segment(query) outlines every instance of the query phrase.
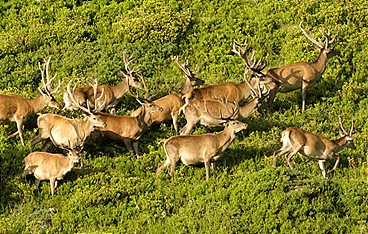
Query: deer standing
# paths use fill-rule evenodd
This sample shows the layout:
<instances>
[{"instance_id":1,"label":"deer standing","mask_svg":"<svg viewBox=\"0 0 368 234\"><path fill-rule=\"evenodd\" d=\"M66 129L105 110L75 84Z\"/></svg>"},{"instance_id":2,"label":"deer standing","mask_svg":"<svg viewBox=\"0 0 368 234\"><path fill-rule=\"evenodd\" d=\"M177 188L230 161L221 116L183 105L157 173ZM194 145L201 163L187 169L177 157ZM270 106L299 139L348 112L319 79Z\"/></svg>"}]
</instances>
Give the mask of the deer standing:
<instances>
[{"instance_id":1,"label":"deer standing","mask_svg":"<svg viewBox=\"0 0 368 234\"><path fill-rule=\"evenodd\" d=\"M283 144L282 148L274 153L273 165L276 166L277 160L278 157L285 154L288 164L291 169L293 168L291 162L292 157L298 153L308 157L317 159L319 163L319 166L322 171L323 177L326 177L326 174L332 171L336 170L340 160L340 157L334 155L346 147L354 149L355 147L353 143L354 136L352 136L354 127L354 122L352 122L351 127L349 133L343 128L343 124L340 116L339 118L339 132L341 137L335 140L330 140L322 136L314 134L310 132L297 128L288 128L282 132L282 140ZM331 171L326 172L324 165L326 160L331 160L336 159L335 165Z\"/></svg>"},{"instance_id":2,"label":"deer standing","mask_svg":"<svg viewBox=\"0 0 368 234\"><path fill-rule=\"evenodd\" d=\"M142 105L135 117L131 116L122 116L106 113L102 113L100 112L95 114L107 125L100 127L96 127L96 133L99 133L101 137L107 138L118 141L123 141L126 147L130 151L134 151L137 156L139 155L138 145L138 141L140 138L148 128L148 123L152 122L151 119L151 115L155 113L164 110L152 102L147 100L141 101L137 95L132 94L129 89L129 91L133 97L134 96L138 102ZM146 88L146 92L145 96L148 96L148 91Z\"/></svg>"},{"instance_id":3,"label":"deer standing","mask_svg":"<svg viewBox=\"0 0 368 234\"><path fill-rule=\"evenodd\" d=\"M190 70L187 59L185 63L181 64L180 63L176 55L173 59L178 66L181 70L182 75L184 76L185 80L181 93L173 93L165 96L152 102L163 109L161 112L157 111L151 114L149 121L147 124L150 125L154 123L158 123L170 120L174 121L173 122L174 128L177 133L178 131L178 124L177 124L179 113L180 108L184 105L184 100L182 99L182 95L192 91L194 86L198 86L204 84L204 81L195 77L198 72L198 66L196 66L194 70ZM131 113L131 116L137 116L137 113L141 113L141 107Z\"/></svg>"},{"instance_id":4,"label":"deer standing","mask_svg":"<svg viewBox=\"0 0 368 234\"><path fill-rule=\"evenodd\" d=\"M333 42L330 36L330 32L326 33L322 32L325 38L325 42L323 43L316 40L308 33L305 30L302 25L302 22L300 22L299 26L303 33L315 46L319 50L319 54L317 58L314 62L300 62L288 65L282 67L269 69L266 73L266 76L273 79L274 84L274 88L270 90L268 104L270 109L277 92L286 93L297 89L301 89L302 97L302 112L306 111L305 110L305 103L307 94L307 90L313 85L314 85L318 78L320 78L326 69L328 59L337 54L337 51L330 47Z\"/></svg>"},{"instance_id":5,"label":"deer standing","mask_svg":"<svg viewBox=\"0 0 368 234\"><path fill-rule=\"evenodd\" d=\"M32 152L24 159L25 167L23 175L25 176L31 174L35 175L36 181L35 183L37 188L42 180L49 180L50 182L51 194L54 195L57 184L57 180L61 180L65 174L69 172L73 168L75 163L78 163L80 158L75 151L69 149L68 156L64 156L61 154L55 154L44 152Z\"/></svg>"},{"instance_id":6,"label":"deer standing","mask_svg":"<svg viewBox=\"0 0 368 234\"><path fill-rule=\"evenodd\" d=\"M164 144L164 148L167 158L163 164L157 168L157 173L169 166L170 166L169 175L173 178L174 174L174 170L177 163L180 159L185 165L191 165L201 163L205 163L206 175L206 180L209 180L210 168L209 170L210 164L214 170L215 168L214 163L220 158L222 154L230 145L235 138L234 134L247 128L247 124L237 121L230 121L225 124L225 128L221 133L217 134L188 135L186 136L175 136L168 138Z\"/></svg>"},{"instance_id":7,"label":"deer standing","mask_svg":"<svg viewBox=\"0 0 368 234\"><path fill-rule=\"evenodd\" d=\"M19 134L20 139L23 146L25 145L23 135L24 128L24 124L31 114L42 112L41 111L48 106L58 109L59 105L53 96L54 93L59 89L60 83L56 88L52 89L51 86L51 82L55 79L56 75L50 79L49 71L49 67L51 56L48 60L44 60L44 64L42 66L39 62L39 68L41 72L41 81L44 89L38 87L38 90L41 95L35 98L28 98L16 95L12 95L0 94L0 120L5 121L12 121L16 122L17 127L17 131L9 136L9 138L13 137Z\"/></svg>"},{"instance_id":8,"label":"deer standing","mask_svg":"<svg viewBox=\"0 0 368 234\"><path fill-rule=\"evenodd\" d=\"M104 97L100 99L105 101L105 107L102 109L106 109L115 107L119 100L123 96L127 93L129 85L138 88L143 88L145 85L145 81L141 75L143 85L135 75L137 74L140 75L139 72L129 67L130 64L133 59L127 57L125 51L123 55L123 60L125 65L125 69L127 73L120 71L117 75L123 80L115 86L105 85L99 85L97 89L97 94L94 90L91 84L88 86L74 89L73 96L79 105L83 105L88 99L92 105L95 103L95 95L99 96L103 93ZM78 106L72 102L69 93L65 92L63 95L65 105L63 109L74 109Z\"/></svg>"},{"instance_id":9,"label":"deer standing","mask_svg":"<svg viewBox=\"0 0 368 234\"><path fill-rule=\"evenodd\" d=\"M73 119L67 118L63 116L55 114L43 114L38 117L37 122L39 133L31 142L31 151L33 151L34 146L38 143L44 140L50 139L51 141L46 142L41 151L46 151L52 143L56 146L62 148L67 148L74 149L79 146L83 146L84 142L86 139L96 127L103 127L106 125L102 119L98 115L94 115L87 104L88 109L82 106L74 99L73 93L70 87L72 81L69 81L67 89L73 103L77 106L88 115L83 119ZM100 105L95 104L95 111L99 111L104 104ZM103 98L103 94L100 97L96 99L96 103L101 103L99 98ZM96 91L97 85L94 88Z\"/></svg>"}]
</instances>

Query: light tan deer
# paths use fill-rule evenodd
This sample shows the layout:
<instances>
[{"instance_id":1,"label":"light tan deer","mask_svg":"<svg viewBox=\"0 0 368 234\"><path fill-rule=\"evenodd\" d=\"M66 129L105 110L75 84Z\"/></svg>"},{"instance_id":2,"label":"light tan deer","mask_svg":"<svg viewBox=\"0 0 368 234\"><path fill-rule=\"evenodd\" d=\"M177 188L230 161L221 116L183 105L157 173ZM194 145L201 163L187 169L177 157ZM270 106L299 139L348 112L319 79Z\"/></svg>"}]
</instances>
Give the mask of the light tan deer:
<instances>
[{"instance_id":1,"label":"light tan deer","mask_svg":"<svg viewBox=\"0 0 368 234\"><path fill-rule=\"evenodd\" d=\"M163 109L162 111L157 111L151 114L149 121L147 124L150 125L154 123L160 123L165 121L172 120L174 127L175 131L178 132L178 124L177 124L179 113L180 108L184 105L184 101L182 98L183 94L187 93L192 91L194 86L198 86L204 84L204 81L194 76L198 73L198 66L196 66L194 70L190 70L188 59L185 63L181 64L178 59L178 56L175 56L173 59L180 69L183 76L184 76L185 80L181 93L173 93L165 96L152 102ZM137 113L141 113L141 107L131 113L131 116L137 116Z\"/></svg>"},{"instance_id":2,"label":"light tan deer","mask_svg":"<svg viewBox=\"0 0 368 234\"><path fill-rule=\"evenodd\" d=\"M88 115L83 119L73 119L67 118L63 116L54 114L43 114L38 117L37 122L39 133L31 142L31 152L37 143L50 138L51 142L49 141L43 146L42 151L46 151L52 143L56 146L60 148L67 148L74 149L79 146L83 146L83 144L86 139L96 127L103 127L106 125L102 119L98 115L94 115L87 104L88 109L82 106L74 99L73 93L70 86L72 81L69 81L67 89L69 94L72 102ZM103 102L100 106L95 104L95 111L98 111L104 106ZM99 98L103 98L102 94L97 100L96 98L96 103L101 103ZM94 87L97 92L97 85Z\"/></svg>"},{"instance_id":3,"label":"light tan deer","mask_svg":"<svg viewBox=\"0 0 368 234\"><path fill-rule=\"evenodd\" d=\"M307 94L307 90L313 85L314 85L318 78L322 76L322 75L326 69L328 59L337 54L337 51L331 48L330 46L333 42L330 36L330 32L323 34L325 38L325 42L323 43L316 40L308 33L305 30L302 26L302 22L300 22L299 26L303 33L316 47L319 51L319 54L317 58L314 62L300 62L288 65L282 67L269 69L266 73L267 77L269 77L273 79L275 85L276 85L274 89L270 89L268 104L270 109L277 92L281 92L284 93L299 89L301 89L302 97L302 104L301 108L303 113L305 110L305 103Z\"/></svg>"},{"instance_id":4,"label":"light tan deer","mask_svg":"<svg viewBox=\"0 0 368 234\"><path fill-rule=\"evenodd\" d=\"M73 94L74 98L79 105L83 105L88 99L92 105L95 103L95 97L96 95L100 97L103 91L104 97L101 99L105 101L106 105L103 109L113 108L118 103L119 99L127 93L129 85L138 88L142 88L145 86L145 82L143 78L138 71L130 68L129 66L133 59L128 57L124 51L123 56L123 60L125 65L125 69L127 73L120 71L117 75L123 80L115 86L105 85L99 85L96 93L93 88L91 83L89 86L74 89ZM63 109L75 109L77 106L71 100L67 91L63 95L65 105ZM143 85L136 76L138 74L142 79Z\"/></svg>"},{"instance_id":5,"label":"light tan deer","mask_svg":"<svg viewBox=\"0 0 368 234\"><path fill-rule=\"evenodd\" d=\"M138 141L140 138L148 128L148 123L151 122L151 115L158 111L162 111L163 109L152 102L147 100L141 101L137 95L131 93L129 88L129 91L136 99L142 106L139 110L141 112L137 112L135 117L131 116L122 116L106 113L102 113L100 112L95 114L107 125L100 127L96 127L96 136L98 133L102 137L107 138L118 141L123 141L125 145L129 151L134 151L137 156L139 155L138 145ZM148 90L146 90L145 96L148 96Z\"/></svg>"},{"instance_id":6,"label":"light tan deer","mask_svg":"<svg viewBox=\"0 0 368 234\"><path fill-rule=\"evenodd\" d=\"M217 134L188 135L186 136L175 136L168 138L164 144L164 148L167 158L163 164L157 168L157 173L169 166L170 166L169 175L173 178L174 174L174 170L177 163L180 159L185 165L190 165L204 163L206 171L206 180L209 180L210 168L209 170L210 164L214 170L215 168L214 163L220 158L222 154L230 145L235 138L234 134L247 128L247 124L237 121L230 121L225 124L225 128L221 133Z\"/></svg>"},{"instance_id":7,"label":"light tan deer","mask_svg":"<svg viewBox=\"0 0 368 234\"><path fill-rule=\"evenodd\" d=\"M19 134L20 139L23 146L25 145L23 135L24 128L24 124L31 114L42 112L41 111L48 106L59 109L59 105L53 96L53 93L57 92L60 85L53 89L51 87L51 82L55 79L56 75L50 79L49 71L49 67L51 56L49 59L44 61L44 65L38 64L42 75L41 80L43 88L37 88L41 95L35 98L28 98L16 95L12 95L0 94L0 121L12 121L16 122L17 127L17 131L9 136L9 138L14 137Z\"/></svg>"},{"instance_id":8,"label":"light tan deer","mask_svg":"<svg viewBox=\"0 0 368 234\"><path fill-rule=\"evenodd\" d=\"M283 144L282 148L275 152L273 162L274 166L276 166L277 158L282 155L286 154L287 163L292 170L293 167L291 161L292 157L298 153L308 157L317 159L319 162L319 166L322 171L322 175L326 178L326 174L336 170L340 160L340 157L334 155L346 147L355 149L353 142L354 137L352 136L354 127L354 122L352 121L351 127L348 134L343 127L343 123L340 116L339 119L339 132L341 137L335 140L330 140L322 136L314 134L310 132L297 128L288 128L282 132L282 140ZM335 165L331 171L326 172L324 165L325 161L335 159L336 159Z\"/></svg>"},{"instance_id":9,"label":"light tan deer","mask_svg":"<svg viewBox=\"0 0 368 234\"><path fill-rule=\"evenodd\" d=\"M57 184L57 180L61 180L65 174L69 172L73 168L75 163L78 163L80 158L75 151L69 149L68 156L64 156L61 154L55 154L44 152L32 152L24 159L25 167L23 175L25 176L31 174L35 175L36 181L35 183L37 188L42 180L49 180L50 182L51 194L54 195Z\"/></svg>"}]
</instances>

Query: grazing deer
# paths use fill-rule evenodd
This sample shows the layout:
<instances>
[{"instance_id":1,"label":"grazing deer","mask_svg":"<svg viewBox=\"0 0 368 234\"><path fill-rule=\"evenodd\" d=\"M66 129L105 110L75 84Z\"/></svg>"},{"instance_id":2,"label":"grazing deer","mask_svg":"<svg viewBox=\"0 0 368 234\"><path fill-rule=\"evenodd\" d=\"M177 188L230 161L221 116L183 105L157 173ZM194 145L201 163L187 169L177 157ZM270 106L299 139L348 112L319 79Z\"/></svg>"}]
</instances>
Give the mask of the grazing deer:
<instances>
[{"instance_id":1,"label":"grazing deer","mask_svg":"<svg viewBox=\"0 0 368 234\"><path fill-rule=\"evenodd\" d=\"M195 77L198 72L198 66L196 66L194 70L190 70L187 59L185 63L181 64L178 59L178 56L175 56L173 59L180 69L182 74L186 79L182 89L182 93L173 93L165 96L152 102L163 109L163 110L159 112L157 111L151 114L150 120L146 124L150 125L154 123L160 123L165 121L172 120L174 127L175 131L178 132L178 124L177 124L179 113L180 108L184 105L184 101L182 98L183 94L187 93L192 91L194 86L198 86L204 84L204 81ZM141 113L141 107L131 113L131 116L137 116L137 113Z\"/></svg>"},{"instance_id":2,"label":"grazing deer","mask_svg":"<svg viewBox=\"0 0 368 234\"><path fill-rule=\"evenodd\" d=\"M35 184L38 189L41 180L49 180L50 182L51 194L54 195L57 184L57 180L61 180L65 174L69 172L73 167L75 163L78 163L80 158L75 151L69 149L68 155L66 157L61 154L55 154L44 152L34 152L29 154L25 159L25 167L23 175L25 176L31 174L35 176L36 180Z\"/></svg>"},{"instance_id":3,"label":"grazing deer","mask_svg":"<svg viewBox=\"0 0 368 234\"><path fill-rule=\"evenodd\" d=\"M174 170L177 163L180 159L185 165L191 165L201 163L205 163L206 175L206 180L209 180L210 168L209 170L210 164L214 170L214 163L219 159L222 154L229 146L235 138L234 134L247 128L247 124L237 121L230 121L225 124L225 128L221 133L217 134L188 135L186 136L175 136L168 138L164 144L164 148L167 158L163 164L157 168L157 173L164 169L170 165L169 174L173 179L174 174Z\"/></svg>"},{"instance_id":4,"label":"grazing deer","mask_svg":"<svg viewBox=\"0 0 368 234\"><path fill-rule=\"evenodd\" d=\"M302 22L300 22L299 26L303 33L316 47L319 51L319 54L317 58L314 62L300 62L288 65L282 67L269 69L266 73L266 76L272 78L275 84L274 89L270 89L268 104L270 109L275 96L278 91L284 93L292 91L297 89L301 89L302 97L302 112L306 111L305 110L305 104L307 91L316 81L323 74L326 69L328 59L337 54L337 51L330 47L333 42L330 36L330 32L323 34L325 38L325 43L320 42L314 39L310 34L306 32L302 25Z\"/></svg>"},{"instance_id":5,"label":"grazing deer","mask_svg":"<svg viewBox=\"0 0 368 234\"><path fill-rule=\"evenodd\" d=\"M104 93L104 97L101 99L105 100L106 105L103 109L113 108L117 104L119 99L128 92L128 86L130 85L136 88L142 88L145 86L145 82L142 76L140 76L139 72L135 70L130 68L129 66L133 59L128 57L124 51L123 56L123 60L125 65L125 69L127 73L120 71L117 75L123 80L115 86L103 85L99 85L97 89L97 94L90 83L87 87L76 88L73 92L74 99L76 100L79 105L83 105L88 99L91 104L95 103L95 95L101 96L102 91ZM77 106L72 102L69 94L66 91L63 95L65 105L63 109L74 109L79 106ZM143 85L135 75L138 74L142 79Z\"/></svg>"},{"instance_id":6,"label":"grazing deer","mask_svg":"<svg viewBox=\"0 0 368 234\"><path fill-rule=\"evenodd\" d=\"M41 81L44 89L38 88L38 90L41 95L35 98L28 98L16 95L12 95L0 94L0 121L12 121L16 122L17 127L17 131L9 136L9 138L14 137L19 134L21 142L24 147L24 137L23 139L24 124L31 114L42 112L41 111L48 106L58 109L59 105L53 96L53 93L57 92L60 84L54 89L51 88L51 82L55 79L56 75L50 79L49 71L49 67L51 56L48 60L44 60L44 64L42 66L39 62L39 68L41 72Z\"/></svg>"},{"instance_id":7,"label":"grazing deer","mask_svg":"<svg viewBox=\"0 0 368 234\"><path fill-rule=\"evenodd\" d=\"M74 149L79 146L83 146L83 144L86 139L96 127L103 127L106 125L102 119L98 115L94 115L87 104L88 109L82 106L74 99L73 93L70 87L72 80L68 84L67 90L69 94L74 105L78 106L81 110L88 114L84 119L73 119L67 118L63 116L54 114L43 114L38 117L37 122L39 133L31 142L31 151L33 151L34 146L38 143L46 139L50 138L51 142L46 142L41 151L46 151L52 143L56 146L62 148L67 148ZM96 98L95 107L95 111L99 111L104 106L104 102L100 106L96 103L101 103L99 98L104 98L102 94L97 100Z\"/></svg>"},{"instance_id":8,"label":"grazing deer","mask_svg":"<svg viewBox=\"0 0 368 234\"><path fill-rule=\"evenodd\" d=\"M298 153L308 157L317 159L319 162L319 166L322 171L323 177L326 177L326 173L324 166L325 160L331 160L336 158L335 164L332 170L328 171L327 174L337 169L340 159L341 158L334 155L346 147L354 149L353 138L352 133L353 135L354 122L352 121L351 127L349 133L343 128L343 124L340 116L339 118L339 131L341 138L334 140L330 140L322 136L314 134L310 132L297 128L288 128L282 132L282 140L283 144L282 148L275 152L273 161L273 165L276 166L277 158L282 155L286 154L287 163L291 169L293 168L291 162L293 156Z\"/></svg>"},{"instance_id":9,"label":"grazing deer","mask_svg":"<svg viewBox=\"0 0 368 234\"><path fill-rule=\"evenodd\" d=\"M137 112L135 117L131 116L122 116L106 113L95 113L106 125L101 127L96 127L96 133L99 133L101 137L112 139L112 140L123 141L126 147L130 151L134 151L137 156L139 155L138 145L138 141L140 138L148 128L148 123L152 122L151 119L151 115L158 111L162 111L163 109L152 102L145 100L141 101L138 96L131 93L130 88L128 91L131 95L135 97L138 102L142 105L139 112ZM146 90L146 97L148 94L148 90Z\"/></svg>"}]
</instances>

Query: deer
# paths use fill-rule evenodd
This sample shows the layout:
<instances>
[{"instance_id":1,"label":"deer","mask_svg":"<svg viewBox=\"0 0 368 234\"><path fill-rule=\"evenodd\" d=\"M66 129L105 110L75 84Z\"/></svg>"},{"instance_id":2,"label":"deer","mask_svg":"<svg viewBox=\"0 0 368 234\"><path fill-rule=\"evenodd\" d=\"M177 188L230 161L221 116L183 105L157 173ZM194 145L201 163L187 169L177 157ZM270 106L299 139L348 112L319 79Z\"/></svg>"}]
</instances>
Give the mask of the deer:
<instances>
[{"instance_id":1,"label":"deer","mask_svg":"<svg viewBox=\"0 0 368 234\"><path fill-rule=\"evenodd\" d=\"M25 146L24 139L24 124L29 117L34 114L40 112L48 106L52 108L59 109L59 104L55 99L53 95L57 91L60 86L60 80L57 88L51 88L51 82L56 78L56 74L54 77L50 78L49 71L49 67L51 56L47 59L48 60L44 59L44 64L38 63L39 68L41 72L41 78L42 88L39 86L38 90L41 95L34 98L28 98L16 95L0 94L0 121L9 121L16 122L17 127L17 131L9 136L9 138L15 137L18 134L20 138L22 146Z\"/></svg>"},{"instance_id":2,"label":"deer","mask_svg":"<svg viewBox=\"0 0 368 234\"><path fill-rule=\"evenodd\" d=\"M354 149L355 147L353 142L354 138L353 136L354 130L354 121L352 121L351 127L349 133L345 130L343 126L343 122L341 116L339 116L339 130L340 138L334 140L330 140L320 135L315 134L298 128L288 128L282 132L282 138L283 146L278 150L274 153L273 164L276 167L277 159L278 157L285 154L287 162L291 170L293 167L291 163L292 157L298 153L310 158L318 159L320 169L321 169L323 177L326 177L326 174L336 170L338 166L340 159L340 157L335 154L346 148ZM334 159L336 160L334 165L332 169L326 172L324 164L327 160L332 160Z\"/></svg>"},{"instance_id":3,"label":"deer","mask_svg":"<svg viewBox=\"0 0 368 234\"><path fill-rule=\"evenodd\" d=\"M146 124L151 125L154 123L160 123L165 121L172 120L175 131L178 132L178 120L179 112L180 108L184 105L184 100L182 99L182 95L192 91L194 86L204 85L205 81L195 77L199 70L197 64L193 70L190 69L188 59L182 64L179 61L178 56L174 56L173 61L177 64L181 71L181 73L185 79L185 82L182 89L181 93L175 93L169 94L152 102L163 109L162 111L158 112L151 113L151 117L148 123ZM141 112L142 107L139 108L130 114L134 117Z\"/></svg>"},{"instance_id":4,"label":"deer","mask_svg":"<svg viewBox=\"0 0 368 234\"><path fill-rule=\"evenodd\" d=\"M142 89L146 85L144 80L139 71L134 69L130 68L130 64L133 60L133 58L127 56L126 51L123 54L123 59L126 72L121 71L117 74L121 78L121 82L116 85L112 86L108 85L99 85L97 91L97 95L101 95L102 91L104 93L104 97L101 99L105 100L105 104L106 106L102 109L114 108L117 104L120 98L126 94L128 90L128 86L132 86L136 88ZM88 99L92 105L95 103L95 99L96 93L93 88L91 83L89 82L89 86L77 88L73 91L74 100L75 99L79 105L83 105ZM63 109L68 109L72 110L78 107L73 101L72 103L69 93L66 91L63 95L65 105ZM139 80L135 75L138 74L142 79L142 84Z\"/></svg>"},{"instance_id":5,"label":"deer","mask_svg":"<svg viewBox=\"0 0 368 234\"><path fill-rule=\"evenodd\" d=\"M272 103L274 99L277 92L281 92L284 93L296 90L301 88L302 102L301 108L302 114L305 110L305 105L307 94L308 89L315 84L315 83L322 75L326 69L327 65L328 59L334 56L339 52L330 47L334 40L330 36L330 32L322 32L325 38L325 42L320 42L315 39L304 29L301 20L299 26L304 35L312 42L314 46L318 49L319 53L315 61L311 62L300 62L292 64L287 65L282 67L267 69L266 76L272 79L274 84L274 88L270 90L268 104L269 110L272 106Z\"/></svg>"},{"instance_id":6,"label":"deer","mask_svg":"<svg viewBox=\"0 0 368 234\"><path fill-rule=\"evenodd\" d=\"M24 159L25 167L23 175L26 176L32 174L34 175L36 179L35 184L38 190L39 185L42 180L50 180L51 195L54 195L57 185L58 180L63 179L63 176L70 171L74 166L74 164L78 163L80 158L75 150L68 150L67 157L61 154L57 154L45 152L32 152Z\"/></svg>"},{"instance_id":7,"label":"deer","mask_svg":"<svg viewBox=\"0 0 368 234\"><path fill-rule=\"evenodd\" d=\"M251 95L254 99L247 103L241 103L242 99L235 98L231 95L224 92L220 92L216 96L214 92L211 98L200 95L196 96L195 91L201 89L194 89L193 91L192 98L182 107L187 123L180 131L180 135L185 135L189 134L194 125L199 122L203 125L219 125L227 121L225 119L240 120L249 117L252 113L258 109L264 98L269 92L269 87L265 79L265 75L260 71L267 65L263 62L255 59L255 50L250 59L247 57L249 52L251 49L246 42L241 45L235 41L233 45L233 52L241 57L245 64L245 68L243 82L239 84L247 92L246 99ZM252 74L247 78L249 71ZM258 92L254 91L257 86Z\"/></svg>"},{"instance_id":8,"label":"deer","mask_svg":"<svg viewBox=\"0 0 368 234\"><path fill-rule=\"evenodd\" d=\"M139 98L138 95L132 93L128 87L128 92L134 97L141 106L140 111L136 113L136 117L130 116L123 116L107 113L99 112L95 114L107 125L103 126L96 127L95 132L95 136L99 136L103 138L107 138L118 141L123 141L126 147L131 153L133 150L137 157L139 157L138 141L142 135L146 132L151 121L151 116L156 112L163 111L163 108L148 100ZM148 89L146 89L145 97L148 97Z\"/></svg>"},{"instance_id":9,"label":"deer","mask_svg":"<svg viewBox=\"0 0 368 234\"><path fill-rule=\"evenodd\" d=\"M217 134L212 133L197 135L173 136L167 139L164 144L164 148L166 156L166 160L157 168L157 173L159 173L170 165L169 173L170 177L174 178L174 170L177 163L180 159L184 165L192 165L202 163L204 163L206 172L206 180L208 181L210 174L210 166L212 167L215 173L215 162L220 158L222 154L230 145L236 137L235 133L239 132L247 128L247 124L234 120L224 123L225 128L221 133Z\"/></svg>"},{"instance_id":10,"label":"deer","mask_svg":"<svg viewBox=\"0 0 368 234\"><path fill-rule=\"evenodd\" d=\"M192 102L192 105L189 105L186 109L185 116L188 123L181 129L180 134L183 135L187 135L191 130L198 122L203 125L208 126L216 126L220 125L229 120L238 120L240 121L247 118L257 110L261 105L263 101L264 97L258 82L258 93L250 86L252 93L251 95L253 99L251 101L244 103L230 102L227 98L223 99L203 100L197 100ZM258 80L258 78L252 78Z\"/></svg>"},{"instance_id":11,"label":"deer","mask_svg":"<svg viewBox=\"0 0 368 234\"><path fill-rule=\"evenodd\" d=\"M231 102L239 102L246 99L251 96L251 91L248 83L243 80L243 81L239 83L231 82L227 82L219 84L215 84L193 89L191 92L187 92L183 97L185 103L179 111L185 114L185 110L192 100L208 100L222 98L227 98ZM254 55L251 57L252 61L249 61L246 56L251 49L246 43L242 45L234 41L232 53L233 52L238 55L246 62L246 66L249 66L253 72L257 75L259 74L263 77L265 77L261 71L266 67L267 63L262 61L263 60L256 61ZM261 80L261 85L262 89L266 81ZM250 81L251 86L254 86L255 79ZM269 83L269 81L266 82Z\"/></svg>"},{"instance_id":12,"label":"deer","mask_svg":"<svg viewBox=\"0 0 368 234\"><path fill-rule=\"evenodd\" d=\"M52 141L47 141L43 146L41 151L46 151L51 145L51 143L60 148L67 148L74 149L77 147L82 147L86 139L96 127L102 127L106 126L105 122L97 115L95 115L87 103L87 108L80 105L74 98L73 93L75 86L73 90L70 88L72 80L68 82L67 90L74 105L78 106L81 110L87 114L83 119L72 119L60 115L48 113L40 115L37 120L37 124L39 132L37 136L31 141L31 152L32 152L36 144L44 140L50 139ZM105 96L101 95L95 101L95 107L94 111L100 111L105 104L99 100ZM97 93L97 84L94 88ZM83 163L81 159L81 167Z\"/></svg>"}]
</instances>

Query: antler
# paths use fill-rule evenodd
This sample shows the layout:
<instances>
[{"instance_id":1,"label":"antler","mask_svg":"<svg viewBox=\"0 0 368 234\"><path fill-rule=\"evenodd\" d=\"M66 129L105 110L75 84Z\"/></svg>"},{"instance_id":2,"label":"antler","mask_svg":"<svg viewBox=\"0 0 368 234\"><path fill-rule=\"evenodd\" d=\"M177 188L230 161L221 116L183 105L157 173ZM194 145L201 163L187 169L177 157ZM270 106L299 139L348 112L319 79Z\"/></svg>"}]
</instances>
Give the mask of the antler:
<instances>
[{"instance_id":1,"label":"antler","mask_svg":"<svg viewBox=\"0 0 368 234\"><path fill-rule=\"evenodd\" d=\"M49 71L49 66L51 58L51 56L47 59L48 60L44 59L44 63L41 67L41 63L38 63L39 68L41 72L41 80L45 93L50 96L58 90L61 84L59 79L59 83L58 85L55 89L51 89L51 82L56 78L56 74L55 73L54 77L50 78ZM44 93L42 89L40 87L39 89L40 93ZM45 79L46 77L46 81Z\"/></svg>"},{"instance_id":2,"label":"antler","mask_svg":"<svg viewBox=\"0 0 368 234\"><path fill-rule=\"evenodd\" d=\"M87 105L90 106L94 106L94 108L93 112L98 112L104 109L106 104L106 97L104 94L105 89L102 89L101 93L99 97L97 97L98 91L98 81L96 77L93 84L91 81L88 81L89 85L92 87L93 91L93 97L94 103L92 104L88 99L87 101ZM103 98L103 102L102 100Z\"/></svg>"},{"instance_id":3,"label":"antler","mask_svg":"<svg viewBox=\"0 0 368 234\"><path fill-rule=\"evenodd\" d=\"M179 60L178 56L174 56L172 59L178 66L181 70L182 74L188 77L194 77L199 71L199 67L197 63L192 71L189 67L189 62L187 58L185 62L186 63L181 64L179 61Z\"/></svg>"},{"instance_id":4,"label":"antler","mask_svg":"<svg viewBox=\"0 0 368 234\"><path fill-rule=\"evenodd\" d=\"M146 82L144 76L140 73L142 72L139 72L137 73L140 78L141 78L144 90L145 90L144 99L148 99L146 100L150 99L149 89L148 88L146 84ZM128 85L129 87L129 84Z\"/></svg>"},{"instance_id":5,"label":"antler","mask_svg":"<svg viewBox=\"0 0 368 234\"><path fill-rule=\"evenodd\" d=\"M70 99L74 105L75 105L83 111L89 114L93 114L92 113L90 110L89 102L87 100L87 108L84 107L78 103L75 99L74 95L73 95L75 91L76 87L76 86L75 84L73 88L71 91L71 86L70 88L71 82L74 80L70 80L68 83L67 87L67 91Z\"/></svg>"},{"instance_id":6,"label":"antler","mask_svg":"<svg viewBox=\"0 0 368 234\"><path fill-rule=\"evenodd\" d=\"M238 43L238 42L234 40L232 52L233 52L242 58L245 63L246 66L249 70L254 72L262 76L266 76L265 75L262 71L267 65L267 61L258 60L258 62L255 58L255 50L253 50L252 54L250 59L248 59L247 55L250 50L252 50L252 48L248 46L247 42L245 41L242 45ZM247 73L246 71L244 75Z\"/></svg>"},{"instance_id":7,"label":"antler","mask_svg":"<svg viewBox=\"0 0 368 234\"><path fill-rule=\"evenodd\" d=\"M313 38L310 33L306 32L302 25L302 20L299 25L300 28L305 36L314 44L321 49L330 47L329 46L329 44L333 43L334 39L331 40L330 33L330 31L327 32L327 33L320 30L320 32L324 35L325 39L325 43L320 42Z\"/></svg>"},{"instance_id":8,"label":"antler","mask_svg":"<svg viewBox=\"0 0 368 234\"><path fill-rule=\"evenodd\" d=\"M227 97L225 99L222 97L218 99L217 98L209 100L205 99L194 105L197 109L203 112L216 119L228 120L232 120L233 119L238 115L239 111L239 107L238 103L234 102L229 102ZM208 108L208 103L212 104L212 107ZM204 108L199 107L203 104ZM213 112L218 111L215 113Z\"/></svg>"},{"instance_id":9,"label":"antler","mask_svg":"<svg viewBox=\"0 0 368 234\"><path fill-rule=\"evenodd\" d=\"M339 132L341 136L351 136L354 132L354 120L352 120L352 121L351 127L348 135L347 131L344 129L343 124L344 121L341 116L339 116Z\"/></svg>"}]
</instances>

